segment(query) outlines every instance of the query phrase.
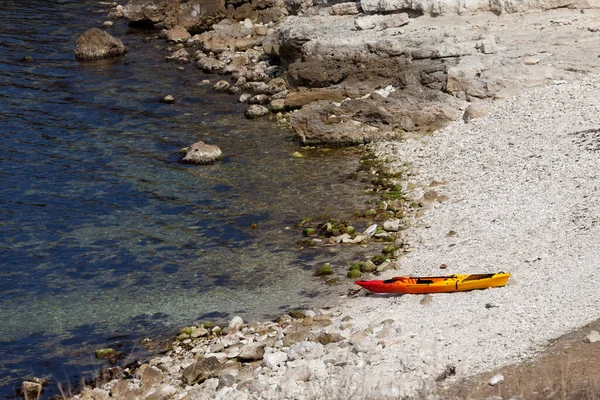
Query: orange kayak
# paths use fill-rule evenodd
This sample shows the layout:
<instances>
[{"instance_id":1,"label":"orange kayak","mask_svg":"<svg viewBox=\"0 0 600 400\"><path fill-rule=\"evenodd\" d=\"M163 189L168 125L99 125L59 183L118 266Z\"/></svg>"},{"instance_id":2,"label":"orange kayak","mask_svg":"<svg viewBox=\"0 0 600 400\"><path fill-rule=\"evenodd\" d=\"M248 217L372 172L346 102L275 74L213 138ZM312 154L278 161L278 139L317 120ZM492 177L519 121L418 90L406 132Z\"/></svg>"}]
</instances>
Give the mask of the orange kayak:
<instances>
[{"instance_id":1,"label":"orange kayak","mask_svg":"<svg viewBox=\"0 0 600 400\"><path fill-rule=\"evenodd\" d=\"M499 272L494 274L456 274L448 276L430 277L396 277L386 280L361 280L355 281L355 283L370 291L377 293L392 293L415 294L442 293L482 289L505 286L510 276L510 273Z\"/></svg>"}]
</instances>

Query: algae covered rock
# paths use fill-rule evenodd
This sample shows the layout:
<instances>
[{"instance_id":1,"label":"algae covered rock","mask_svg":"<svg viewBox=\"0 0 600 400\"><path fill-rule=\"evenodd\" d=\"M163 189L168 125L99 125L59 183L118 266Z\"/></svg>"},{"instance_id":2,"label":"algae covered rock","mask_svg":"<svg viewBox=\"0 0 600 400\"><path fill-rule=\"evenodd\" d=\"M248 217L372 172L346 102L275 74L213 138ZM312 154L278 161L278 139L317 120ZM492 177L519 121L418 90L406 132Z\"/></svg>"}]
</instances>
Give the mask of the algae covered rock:
<instances>
[{"instance_id":1,"label":"algae covered rock","mask_svg":"<svg viewBox=\"0 0 600 400\"><path fill-rule=\"evenodd\" d=\"M328 263L324 263L314 274L314 276L322 276L329 275L333 274L333 270L330 264Z\"/></svg>"},{"instance_id":2,"label":"algae covered rock","mask_svg":"<svg viewBox=\"0 0 600 400\"><path fill-rule=\"evenodd\" d=\"M94 60L107 58L121 55L127 52L127 49L124 45L121 40L98 28L90 28L81 35L77 40L74 52L78 60Z\"/></svg>"}]
</instances>

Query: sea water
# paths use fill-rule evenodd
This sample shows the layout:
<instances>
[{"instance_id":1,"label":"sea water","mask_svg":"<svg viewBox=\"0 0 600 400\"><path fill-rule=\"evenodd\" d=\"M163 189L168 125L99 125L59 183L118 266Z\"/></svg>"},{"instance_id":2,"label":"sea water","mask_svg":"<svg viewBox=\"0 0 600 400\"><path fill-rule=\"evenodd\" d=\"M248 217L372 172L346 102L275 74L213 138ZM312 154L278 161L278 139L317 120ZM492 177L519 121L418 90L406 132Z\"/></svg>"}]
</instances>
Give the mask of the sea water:
<instances>
[{"instance_id":1,"label":"sea water","mask_svg":"<svg viewBox=\"0 0 600 400\"><path fill-rule=\"evenodd\" d=\"M110 33L122 39L130 51L123 57L97 62L77 62L72 51L78 36L88 28L98 26L107 18L95 1L26 1L1 1L0 52L0 395L12 395L24 377L48 376L54 381L73 382L109 364L94 359L94 350L117 343L134 352L143 336L174 334L180 326L208 319L226 319L237 314L248 320L270 318L288 310L330 300L340 292L311 275L316 267L326 261L338 266L351 263L359 252L340 246L300 250L301 229L294 225L306 216L343 218L365 205L364 185L346 178L358 165L355 150L301 150L291 131L282 129L270 120L247 121L243 117L244 107L232 96L215 93L201 81L222 78L203 74L190 63L183 68L164 61L166 43L161 39L146 40L157 33L129 28L125 21L117 21ZM211 166L180 165L180 149L200 140L220 146L226 159ZM160 99L169 93L177 99L174 105L161 104ZM45 392L45 397L58 392L53 386ZM306 157L296 158L290 155L299 150Z\"/></svg>"}]
</instances>

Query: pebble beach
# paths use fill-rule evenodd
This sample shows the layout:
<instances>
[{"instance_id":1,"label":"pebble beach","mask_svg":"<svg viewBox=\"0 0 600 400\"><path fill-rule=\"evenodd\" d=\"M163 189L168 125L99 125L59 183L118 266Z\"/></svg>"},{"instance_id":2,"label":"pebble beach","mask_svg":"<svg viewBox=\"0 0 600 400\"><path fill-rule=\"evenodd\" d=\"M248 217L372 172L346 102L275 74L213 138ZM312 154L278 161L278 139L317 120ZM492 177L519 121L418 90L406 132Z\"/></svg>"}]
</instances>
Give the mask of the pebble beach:
<instances>
[{"instance_id":1,"label":"pebble beach","mask_svg":"<svg viewBox=\"0 0 600 400\"><path fill-rule=\"evenodd\" d=\"M183 329L169 352L144 364L124 370L129 379L115 379L95 389L87 389L74 398L147 398L160 399L237 398L277 399L284 398L430 398L436 386L450 384L459 379L536 356L553 339L597 319L600 300L596 273L598 222L600 217L597 186L600 110L600 78L590 77L569 84L561 81L496 102L486 116L469 122L457 121L430 136L373 144L371 149L396 172L402 172L407 196L424 206L404 231L411 250L398 260L397 270L383 272L377 279L400 275L449 275L455 273L511 272L507 287L469 292L431 295L367 295L363 290L341 298L336 306L326 309L301 311L273 322L247 324L235 317L226 328L195 326Z\"/></svg>"}]
</instances>

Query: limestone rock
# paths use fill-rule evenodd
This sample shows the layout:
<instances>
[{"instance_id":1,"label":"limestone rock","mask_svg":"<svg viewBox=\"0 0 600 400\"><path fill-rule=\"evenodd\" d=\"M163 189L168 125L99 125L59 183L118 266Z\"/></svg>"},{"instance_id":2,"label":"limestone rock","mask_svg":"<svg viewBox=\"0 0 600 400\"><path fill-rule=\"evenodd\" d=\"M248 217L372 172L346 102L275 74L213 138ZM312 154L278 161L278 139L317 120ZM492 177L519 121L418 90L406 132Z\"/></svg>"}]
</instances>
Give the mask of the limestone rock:
<instances>
[{"instance_id":1,"label":"limestone rock","mask_svg":"<svg viewBox=\"0 0 600 400\"><path fill-rule=\"evenodd\" d=\"M275 99L270 102L270 108L272 112L276 112L283 111L285 108L285 100L283 99Z\"/></svg>"},{"instance_id":2,"label":"limestone rock","mask_svg":"<svg viewBox=\"0 0 600 400\"><path fill-rule=\"evenodd\" d=\"M265 344L261 343L251 343L242 347L242 348L238 358L241 361L251 361L262 360L265 352L264 347L265 349Z\"/></svg>"},{"instance_id":3,"label":"limestone rock","mask_svg":"<svg viewBox=\"0 0 600 400\"><path fill-rule=\"evenodd\" d=\"M261 117L269 114L269 110L265 107L261 105L250 105L246 111L245 114L246 118L251 119L253 119Z\"/></svg>"},{"instance_id":4,"label":"limestone rock","mask_svg":"<svg viewBox=\"0 0 600 400\"><path fill-rule=\"evenodd\" d=\"M320 358L324 353L324 349L323 344L309 341L304 342L297 343L289 347L288 354L288 359L292 361L300 359L307 359L305 360Z\"/></svg>"},{"instance_id":5,"label":"limestone rock","mask_svg":"<svg viewBox=\"0 0 600 400\"><path fill-rule=\"evenodd\" d=\"M173 28L169 30L166 32L166 36L167 40L177 43L183 43L187 41L191 36L189 32L182 26L178 25Z\"/></svg>"},{"instance_id":6,"label":"limestone rock","mask_svg":"<svg viewBox=\"0 0 600 400\"><path fill-rule=\"evenodd\" d=\"M233 317L229 324L229 328L230 328L237 331L238 330L239 330L243 327L244 323L243 319L241 317L237 316L236 316L234 317Z\"/></svg>"},{"instance_id":7,"label":"limestone rock","mask_svg":"<svg viewBox=\"0 0 600 400\"><path fill-rule=\"evenodd\" d=\"M214 145L207 144L202 141L198 141L200 142L195 143L189 147L182 149L185 153L180 162L184 164L195 164L200 165L211 164L223 158L223 154L221 150L218 146Z\"/></svg>"},{"instance_id":8,"label":"limestone rock","mask_svg":"<svg viewBox=\"0 0 600 400\"><path fill-rule=\"evenodd\" d=\"M384 221L383 226L384 230L388 231L389 232L396 232L400 230L401 223L401 219L394 219L392 220L388 220Z\"/></svg>"},{"instance_id":9,"label":"limestone rock","mask_svg":"<svg viewBox=\"0 0 600 400\"><path fill-rule=\"evenodd\" d=\"M162 100L161 98L161 102L167 104L171 104L175 102L175 100L173 96L171 95L166 95Z\"/></svg>"},{"instance_id":10,"label":"limestone rock","mask_svg":"<svg viewBox=\"0 0 600 400\"><path fill-rule=\"evenodd\" d=\"M399 13L401 14L379 15L367 15L356 18L354 22L357 29L361 30L378 29L382 29L395 28L400 27L409 23L409 16L405 13Z\"/></svg>"},{"instance_id":11,"label":"limestone rock","mask_svg":"<svg viewBox=\"0 0 600 400\"><path fill-rule=\"evenodd\" d=\"M479 102L475 103L470 103L463 115L463 120L466 124L474 119L483 117L488 114L491 108L489 104L484 102Z\"/></svg>"},{"instance_id":12,"label":"limestone rock","mask_svg":"<svg viewBox=\"0 0 600 400\"><path fill-rule=\"evenodd\" d=\"M123 44L121 40L98 28L90 28L81 35L77 40L74 52L78 60L94 60L112 57L121 55L127 52L127 48Z\"/></svg>"},{"instance_id":13,"label":"limestone rock","mask_svg":"<svg viewBox=\"0 0 600 400\"><path fill-rule=\"evenodd\" d=\"M340 334L336 332L328 333L323 332L319 335L317 339L321 344L326 345L332 343L336 343L341 341L345 338Z\"/></svg>"},{"instance_id":14,"label":"limestone rock","mask_svg":"<svg viewBox=\"0 0 600 400\"><path fill-rule=\"evenodd\" d=\"M193 385L196 383L201 383L210 378L216 377L222 368L221 364L216 357L209 357L198 361L184 369L182 375L182 381L189 385Z\"/></svg>"},{"instance_id":15,"label":"limestone rock","mask_svg":"<svg viewBox=\"0 0 600 400\"><path fill-rule=\"evenodd\" d=\"M589 343L594 343L600 341L600 336L599 332L594 330L589 333L584 340L584 342Z\"/></svg>"},{"instance_id":16,"label":"limestone rock","mask_svg":"<svg viewBox=\"0 0 600 400\"><path fill-rule=\"evenodd\" d=\"M504 376L500 374L496 374L498 375L495 375L490 379L489 384L490 386L494 386L504 381Z\"/></svg>"},{"instance_id":17,"label":"limestone rock","mask_svg":"<svg viewBox=\"0 0 600 400\"><path fill-rule=\"evenodd\" d=\"M123 11L125 19L128 19L129 23L135 25L152 25L163 22L173 13L179 1L175 3L171 0L130 0L125 6Z\"/></svg>"},{"instance_id":18,"label":"limestone rock","mask_svg":"<svg viewBox=\"0 0 600 400\"><path fill-rule=\"evenodd\" d=\"M228 81L224 80L220 80L213 85L213 90L219 92L223 92L230 88L230 84Z\"/></svg>"},{"instance_id":19,"label":"limestone rock","mask_svg":"<svg viewBox=\"0 0 600 400\"><path fill-rule=\"evenodd\" d=\"M358 7L356 2L347 2L343 3L339 3L331 5L330 14L333 15L354 15L359 13Z\"/></svg>"},{"instance_id":20,"label":"limestone rock","mask_svg":"<svg viewBox=\"0 0 600 400\"><path fill-rule=\"evenodd\" d=\"M297 367L289 369L282 379L282 383L285 383L287 381L300 381L304 382L309 380L311 377L311 371L308 365L303 364Z\"/></svg>"},{"instance_id":21,"label":"limestone rock","mask_svg":"<svg viewBox=\"0 0 600 400\"><path fill-rule=\"evenodd\" d=\"M267 367L273 370L277 369L280 365L284 365L288 358L287 353L281 351L277 351L269 354L265 354L263 360L263 364Z\"/></svg>"},{"instance_id":22,"label":"limestone rock","mask_svg":"<svg viewBox=\"0 0 600 400\"><path fill-rule=\"evenodd\" d=\"M321 100L336 101L342 101L347 97L346 93L335 89L312 89L308 90L288 93L285 99L285 106L290 109L295 109L300 108L305 105L311 103Z\"/></svg>"},{"instance_id":23,"label":"limestone rock","mask_svg":"<svg viewBox=\"0 0 600 400\"><path fill-rule=\"evenodd\" d=\"M184 49L183 48L178 50L169 56L168 56L164 58L168 61L178 62L183 64L185 63L189 63L190 61L190 56L188 52Z\"/></svg>"}]
</instances>

